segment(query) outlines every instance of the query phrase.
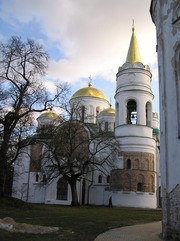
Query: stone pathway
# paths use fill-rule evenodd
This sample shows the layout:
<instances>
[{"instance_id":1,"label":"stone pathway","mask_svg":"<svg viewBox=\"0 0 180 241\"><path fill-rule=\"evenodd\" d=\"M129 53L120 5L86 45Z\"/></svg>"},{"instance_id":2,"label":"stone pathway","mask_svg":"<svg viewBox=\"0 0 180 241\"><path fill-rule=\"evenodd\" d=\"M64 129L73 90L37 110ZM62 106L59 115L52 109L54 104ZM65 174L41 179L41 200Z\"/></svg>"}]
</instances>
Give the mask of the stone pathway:
<instances>
[{"instance_id":1,"label":"stone pathway","mask_svg":"<svg viewBox=\"0 0 180 241\"><path fill-rule=\"evenodd\" d=\"M161 222L155 222L151 223L138 225L128 226L110 230L106 232L99 235L94 241L162 241L161 236L162 229L161 224Z\"/></svg>"}]
</instances>

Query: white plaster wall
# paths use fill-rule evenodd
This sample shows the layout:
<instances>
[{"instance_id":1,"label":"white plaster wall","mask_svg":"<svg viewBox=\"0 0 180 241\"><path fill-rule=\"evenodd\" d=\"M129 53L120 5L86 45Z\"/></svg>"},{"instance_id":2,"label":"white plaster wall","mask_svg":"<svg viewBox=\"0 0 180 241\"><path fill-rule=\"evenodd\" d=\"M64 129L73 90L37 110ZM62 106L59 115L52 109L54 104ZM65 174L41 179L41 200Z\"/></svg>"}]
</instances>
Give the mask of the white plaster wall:
<instances>
[{"instance_id":1,"label":"white plaster wall","mask_svg":"<svg viewBox=\"0 0 180 241\"><path fill-rule=\"evenodd\" d=\"M101 125L101 130L104 131L105 129L105 122L108 122L108 131L114 131L115 115L116 114L110 114L106 113L108 114L99 114L97 117L97 126L98 128L100 123Z\"/></svg>"},{"instance_id":2,"label":"white plaster wall","mask_svg":"<svg viewBox=\"0 0 180 241\"><path fill-rule=\"evenodd\" d=\"M104 204L105 205L109 204L108 203L109 197L112 196L112 204L116 206L128 207L147 208L156 208L157 206L157 201L156 194L154 193L150 193L134 192L116 191L105 191Z\"/></svg>"},{"instance_id":3,"label":"white plaster wall","mask_svg":"<svg viewBox=\"0 0 180 241\"><path fill-rule=\"evenodd\" d=\"M107 100L99 98L93 97L85 97L71 99L70 102L71 109L74 105L76 110L76 105L79 109L80 106L84 106L85 108L85 122L92 123L96 123L96 108L99 107L99 112L100 112L105 109L109 107L109 102ZM75 114L74 117L75 119Z\"/></svg>"}]
</instances>

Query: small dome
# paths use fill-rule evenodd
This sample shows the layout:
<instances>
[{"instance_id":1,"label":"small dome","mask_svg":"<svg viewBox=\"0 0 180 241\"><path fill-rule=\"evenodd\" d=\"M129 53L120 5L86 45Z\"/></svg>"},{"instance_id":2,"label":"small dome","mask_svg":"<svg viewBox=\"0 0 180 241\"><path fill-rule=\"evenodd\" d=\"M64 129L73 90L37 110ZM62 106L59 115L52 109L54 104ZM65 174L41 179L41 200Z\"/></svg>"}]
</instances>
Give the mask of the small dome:
<instances>
[{"instance_id":1,"label":"small dome","mask_svg":"<svg viewBox=\"0 0 180 241\"><path fill-rule=\"evenodd\" d=\"M101 114L115 114L115 109L111 107L113 106L110 104L110 107L106 109L104 109L104 110L99 113Z\"/></svg>"},{"instance_id":2,"label":"small dome","mask_svg":"<svg viewBox=\"0 0 180 241\"><path fill-rule=\"evenodd\" d=\"M52 112L51 108L50 111L44 113L40 115L37 119L40 118L48 117L53 118L61 119L56 113Z\"/></svg>"},{"instance_id":3,"label":"small dome","mask_svg":"<svg viewBox=\"0 0 180 241\"><path fill-rule=\"evenodd\" d=\"M76 92L75 92L71 98L72 99L82 97L91 97L100 98L106 100L107 100L106 96L99 90L95 88L91 87L91 83L89 83L89 87L87 87L80 89Z\"/></svg>"}]
</instances>

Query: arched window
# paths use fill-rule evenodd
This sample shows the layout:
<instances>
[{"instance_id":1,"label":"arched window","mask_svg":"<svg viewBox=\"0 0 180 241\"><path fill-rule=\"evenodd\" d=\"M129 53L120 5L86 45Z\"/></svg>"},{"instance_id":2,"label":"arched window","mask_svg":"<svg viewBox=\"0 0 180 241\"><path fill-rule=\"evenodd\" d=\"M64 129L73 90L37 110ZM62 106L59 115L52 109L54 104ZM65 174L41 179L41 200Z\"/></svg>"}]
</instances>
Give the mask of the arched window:
<instances>
[{"instance_id":1,"label":"arched window","mask_svg":"<svg viewBox=\"0 0 180 241\"><path fill-rule=\"evenodd\" d=\"M68 183L64 178L60 178L57 183L57 200L67 200L68 187Z\"/></svg>"},{"instance_id":2,"label":"arched window","mask_svg":"<svg viewBox=\"0 0 180 241\"><path fill-rule=\"evenodd\" d=\"M137 183L137 191L143 192L143 183Z\"/></svg>"},{"instance_id":3,"label":"arched window","mask_svg":"<svg viewBox=\"0 0 180 241\"><path fill-rule=\"evenodd\" d=\"M99 107L96 107L96 117L98 115L100 111Z\"/></svg>"},{"instance_id":4,"label":"arched window","mask_svg":"<svg viewBox=\"0 0 180 241\"><path fill-rule=\"evenodd\" d=\"M46 176L47 175L43 174L43 183L47 182L46 181Z\"/></svg>"},{"instance_id":5,"label":"arched window","mask_svg":"<svg viewBox=\"0 0 180 241\"><path fill-rule=\"evenodd\" d=\"M143 175L141 174L139 174L137 178L137 191L139 191L143 192L144 191L144 187L145 179Z\"/></svg>"},{"instance_id":6,"label":"arched window","mask_svg":"<svg viewBox=\"0 0 180 241\"><path fill-rule=\"evenodd\" d=\"M149 126L150 128L151 124L151 120L152 110L151 106L152 106L150 102L147 102L146 107L146 126Z\"/></svg>"},{"instance_id":7,"label":"arched window","mask_svg":"<svg viewBox=\"0 0 180 241\"><path fill-rule=\"evenodd\" d=\"M106 182L107 180L107 183L110 183L110 176L108 174L107 178Z\"/></svg>"},{"instance_id":8,"label":"arched window","mask_svg":"<svg viewBox=\"0 0 180 241\"><path fill-rule=\"evenodd\" d=\"M108 122L105 122L105 130L107 133L108 129Z\"/></svg>"},{"instance_id":9,"label":"arched window","mask_svg":"<svg viewBox=\"0 0 180 241\"><path fill-rule=\"evenodd\" d=\"M83 105L81 108L81 121L84 122L85 112L85 107Z\"/></svg>"},{"instance_id":10,"label":"arched window","mask_svg":"<svg viewBox=\"0 0 180 241\"><path fill-rule=\"evenodd\" d=\"M129 100L127 104L127 124L137 124L137 109L136 102L133 100Z\"/></svg>"},{"instance_id":11,"label":"arched window","mask_svg":"<svg viewBox=\"0 0 180 241\"><path fill-rule=\"evenodd\" d=\"M131 169L131 160L129 158L127 161L127 169Z\"/></svg>"},{"instance_id":12,"label":"arched window","mask_svg":"<svg viewBox=\"0 0 180 241\"><path fill-rule=\"evenodd\" d=\"M102 183L102 175L99 175L98 178L98 183Z\"/></svg>"}]
</instances>

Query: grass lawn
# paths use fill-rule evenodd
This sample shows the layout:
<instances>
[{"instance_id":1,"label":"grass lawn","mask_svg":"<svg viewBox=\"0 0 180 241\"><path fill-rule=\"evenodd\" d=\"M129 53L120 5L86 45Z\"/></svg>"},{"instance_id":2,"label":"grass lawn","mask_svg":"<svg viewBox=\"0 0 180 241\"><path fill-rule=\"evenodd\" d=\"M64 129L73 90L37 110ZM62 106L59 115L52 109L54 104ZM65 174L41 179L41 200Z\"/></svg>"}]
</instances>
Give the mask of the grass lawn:
<instances>
[{"instance_id":1,"label":"grass lawn","mask_svg":"<svg viewBox=\"0 0 180 241\"><path fill-rule=\"evenodd\" d=\"M59 227L60 229L58 233L41 235L39 234L25 234L11 233L0 229L0 241L10 241L14 240L21 241L92 241L101 233L110 229L119 227L124 226L142 223L157 221L161 220L161 210L152 210L120 208L115 208L111 209L104 207L85 206L81 207L56 206L48 205L32 205L21 203L23 202L11 201L6 199L4 200L0 200L0 218L11 217L17 222L33 224L39 225Z\"/></svg>"}]
</instances>

